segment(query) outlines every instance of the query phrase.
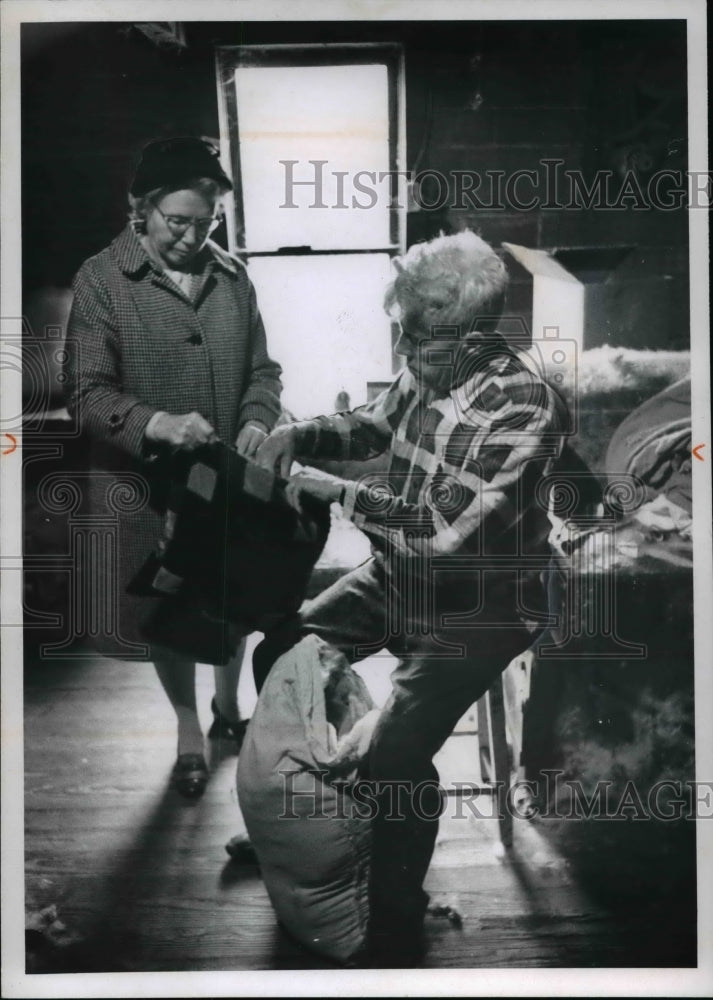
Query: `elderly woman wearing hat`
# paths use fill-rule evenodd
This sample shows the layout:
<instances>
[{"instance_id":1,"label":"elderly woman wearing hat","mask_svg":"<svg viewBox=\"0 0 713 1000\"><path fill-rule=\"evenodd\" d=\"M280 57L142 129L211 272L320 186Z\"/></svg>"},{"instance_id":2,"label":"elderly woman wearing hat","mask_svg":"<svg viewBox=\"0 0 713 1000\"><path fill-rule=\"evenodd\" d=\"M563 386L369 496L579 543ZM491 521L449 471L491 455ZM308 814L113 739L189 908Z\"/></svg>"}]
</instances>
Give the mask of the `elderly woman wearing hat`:
<instances>
[{"instance_id":1,"label":"elderly woman wearing hat","mask_svg":"<svg viewBox=\"0 0 713 1000\"><path fill-rule=\"evenodd\" d=\"M161 456L176 450L191 450L220 438L251 457L279 417L280 367L268 356L265 334L252 285L242 265L208 238L219 222L220 197L232 187L211 144L197 138L182 137L154 142L145 147L129 193L130 223L109 246L83 264L73 282L74 298L67 339L70 359L67 366L68 408L78 412L83 430L90 437L92 474L89 495L92 516L108 515L120 523L115 583L116 615L105 629L128 650L146 650L146 641L140 630L146 599L127 595L126 586L162 537L163 517L159 503L117 505L111 482L146 482L152 498L160 493ZM201 795L208 779L203 740L196 707L195 662L154 645L149 652L178 720L178 756L173 774L176 788L187 797ZM215 668L216 695L212 703L214 721L208 736L224 735L240 743L244 729L237 707L237 684L244 646L243 642L228 665Z\"/></svg>"}]
</instances>

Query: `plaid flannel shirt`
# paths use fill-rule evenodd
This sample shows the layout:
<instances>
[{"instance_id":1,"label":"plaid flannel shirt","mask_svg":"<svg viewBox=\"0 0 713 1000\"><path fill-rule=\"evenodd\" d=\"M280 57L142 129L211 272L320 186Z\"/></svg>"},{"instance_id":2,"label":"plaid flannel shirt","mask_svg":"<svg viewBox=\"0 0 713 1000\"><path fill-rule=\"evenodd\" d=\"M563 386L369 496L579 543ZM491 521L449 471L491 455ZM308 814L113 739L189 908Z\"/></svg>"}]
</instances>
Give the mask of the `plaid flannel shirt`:
<instances>
[{"instance_id":1,"label":"plaid flannel shirt","mask_svg":"<svg viewBox=\"0 0 713 1000\"><path fill-rule=\"evenodd\" d=\"M525 567L529 556L547 553L548 521L546 507L536 490L539 481L560 455L567 418L561 400L548 384L530 370L498 335L492 335L468 349L468 379L443 395L420 385L408 369L404 369L389 388L370 403L351 411L297 423L297 456L365 460L390 450L388 474L371 474L346 486L343 506L345 514L391 559L408 560L412 565L435 557L470 553L488 557L522 557Z\"/></svg>"}]
</instances>

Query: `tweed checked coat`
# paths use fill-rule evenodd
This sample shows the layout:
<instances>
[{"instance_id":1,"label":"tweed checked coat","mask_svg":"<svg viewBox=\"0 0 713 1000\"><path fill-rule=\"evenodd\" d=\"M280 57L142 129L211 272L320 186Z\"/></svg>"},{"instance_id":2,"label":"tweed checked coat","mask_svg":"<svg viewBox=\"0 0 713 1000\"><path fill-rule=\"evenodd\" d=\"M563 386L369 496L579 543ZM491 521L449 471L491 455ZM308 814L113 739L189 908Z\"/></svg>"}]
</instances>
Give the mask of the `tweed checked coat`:
<instances>
[{"instance_id":1,"label":"tweed checked coat","mask_svg":"<svg viewBox=\"0 0 713 1000\"><path fill-rule=\"evenodd\" d=\"M103 566L84 573L85 603L94 600L92 634L102 651L132 660L152 657L138 627L146 610L145 599L127 596L126 585L156 546L162 534L167 485L168 451L145 440L145 429L152 415L160 410L183 415L195 410L211 423L221 440L231 446L245 422L256 419L271 430L280 414L281 369L268 355L264 330L253 287L242 264L209 240L199 256L199 277L192 301L148 256L130 225L108 247L82 265L73 282L74 299L68 327L66 381L68 409L78 412L82 428L91 441L91 474L88 496L91 527L103 524L116 540L105 549Z\"/></svg>"}]
</instances>

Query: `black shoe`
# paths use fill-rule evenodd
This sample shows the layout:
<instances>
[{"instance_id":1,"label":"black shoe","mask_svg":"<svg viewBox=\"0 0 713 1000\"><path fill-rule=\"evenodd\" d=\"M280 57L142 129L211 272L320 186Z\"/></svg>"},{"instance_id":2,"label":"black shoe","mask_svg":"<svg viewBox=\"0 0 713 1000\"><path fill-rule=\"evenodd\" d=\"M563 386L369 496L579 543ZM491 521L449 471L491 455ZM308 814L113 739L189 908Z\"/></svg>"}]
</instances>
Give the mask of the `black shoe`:
<instances>
[{"instance_id":1,"label":"black shoe","mask_svg":"<svg viewBox=\"0 0 713 1000\"><path fill-rule=\"evenodd\" d=\"M375 909L372 902L366 941L366 957L369 966L375 968L411 968L423 965L427 950L424 923L428 895L422 891L422 903L411 910L401 910L382 906Z\"/></svg>"},{"instance_id":2,"label":"black shoe","mask_svg":"<svg viewBox=\"0 0 713 1000\"><path fill-rule=\"evenodd\" d=\"M198 798L204 793L208 779L208 770L206 762L202 754L186 753L178 756L172 772L172 782L177 791L186 798Z\"/></svg>"},{"instance_id":3,"label":"black shoe","mask_svg":"<svg viewBox=\"0 0 713 1000\"><path fill-rule=\"evenodd\" d=\"M426 954L425 936L422 923L406 926L407 920L404 926L395 926L386 931L379 932L372 926L367 934L366 949L367 965L374 968L412 968L422 965Z\"/></svg>"},{"instance_id":4,"label":"black shoe","mask_svg":"<svg viewBox=\"0 0 713 1000\"><path fill-rule=\"evenodd\" d=\"M215 698L213 698L211 704L211 708L213 715L213 722L208 732L208 739L218 739L229 740L235 743L239 752L243 741L249 720L240 720L236 722L231 722L223 716L216 704Z\"/></svg>"},{"instance_id":5,"label":"black shoe","mask_svg":"<svg viewBox=\"0 0 713 1000\"><path fill-rule=\"evenodd\" d=\"M426 953L425 945L421 937L413 938L405 938L397 935L388 939L376 939L372 937L368 942L366 950L359 957L356 967L377 968L392 968L401 969L414 968L423 966Z\"/></svg>"},{"instance_id":6,"label":"black shoe","mask_svg":"<svg viewBox=\"0 0 713 1000\"><path fill-rule=\"evenodd\" d=\"M259 864L255 850L246 834L237 834L225 846L225 850L233 861L242 864Z\"/></svg>"}]
</instances>

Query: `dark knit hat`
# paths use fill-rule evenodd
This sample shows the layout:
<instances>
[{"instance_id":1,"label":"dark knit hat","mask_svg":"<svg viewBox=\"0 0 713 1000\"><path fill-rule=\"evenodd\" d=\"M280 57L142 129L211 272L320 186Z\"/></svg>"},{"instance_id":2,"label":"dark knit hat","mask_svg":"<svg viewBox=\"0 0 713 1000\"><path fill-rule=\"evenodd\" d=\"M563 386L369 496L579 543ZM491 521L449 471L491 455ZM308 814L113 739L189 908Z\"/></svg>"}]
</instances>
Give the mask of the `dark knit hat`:
<instances>
[{"instance_id":1,"label":"dark knit hat","mask_svg":"<svg viewBox=\"0 0 713 1000\"><path fill-rule=\"evenodd\" d=\"M224 191L232 190L232 183L221 167L218 152L209 142L193 137L174 137L151 142L142 149L142 157L135 174L130 190L131 195L138 197L152 190L166 186L184 183L197 178L208 178L217 182Z\"/></svg>"}]
</instances>

